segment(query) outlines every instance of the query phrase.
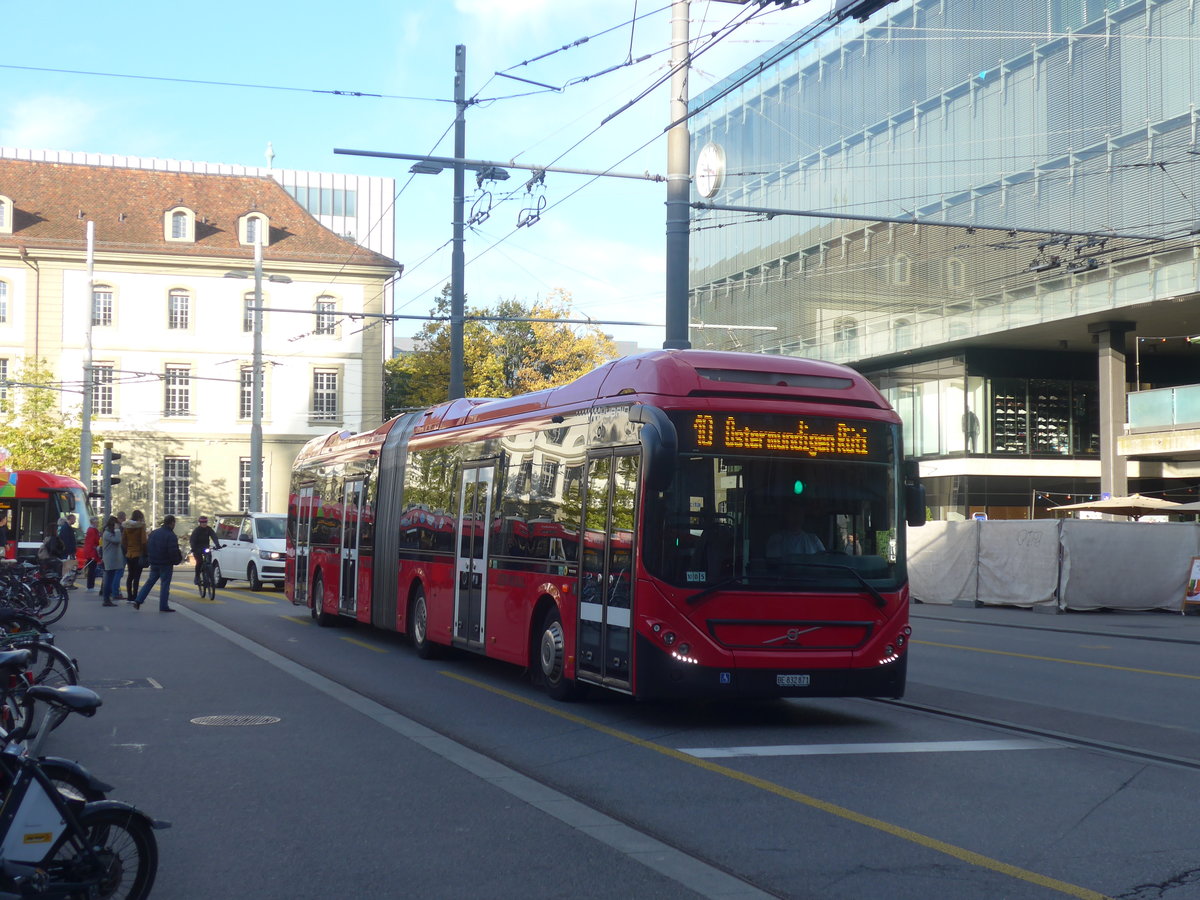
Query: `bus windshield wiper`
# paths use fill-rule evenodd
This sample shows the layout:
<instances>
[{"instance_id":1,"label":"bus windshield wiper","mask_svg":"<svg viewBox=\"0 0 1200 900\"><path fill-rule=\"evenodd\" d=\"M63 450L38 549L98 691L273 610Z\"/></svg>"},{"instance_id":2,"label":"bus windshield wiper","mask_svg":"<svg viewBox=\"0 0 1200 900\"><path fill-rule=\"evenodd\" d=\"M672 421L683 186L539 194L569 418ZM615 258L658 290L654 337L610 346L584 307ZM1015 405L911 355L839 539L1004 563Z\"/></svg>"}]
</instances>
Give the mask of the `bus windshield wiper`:
<instances>
[{"instance_id":1,"label":"bus windshield wiper","mask_svg":"<svg viewBox=\"0 0 1200 900\"><path fill-rule=\"evenodd\" d=\"M849 572L865 589L873 597L876 607L886 607L886 599L855 569L851 566L837 563L809 562L799 564L805 567L837 569Z\"/></svg>"},{"instance_id":2,"label":"bus windshield wiper","mask_svg":"<svg viewBox=\"0 0 1200 900\"><path fill-rule=\"evenodd\" d=\"M706 587L687 597L686 602L691 606L702 600L735 584L749 584L755 581L777 583L786 582L786 576L768 575L758 576L746 574L730 576ZM886 598L856 570L850 566L836 563L806 563L799 564L805 567L824 568L843 570L850 573L872 597L875 605L882 608L886 606Z\"/></svg>"},{"instance_id":3,"label":"bus windshield wiper","mask_svg":"<svg viewBox=\"0 0 1200 900\"><path fill-rule=\"evenodd\" d=\"M685 602L691 605L734 584L745 583L749 581L750 576L740 575L733 575L712 584L685 598Z\"/></svg>"}]
</instances>

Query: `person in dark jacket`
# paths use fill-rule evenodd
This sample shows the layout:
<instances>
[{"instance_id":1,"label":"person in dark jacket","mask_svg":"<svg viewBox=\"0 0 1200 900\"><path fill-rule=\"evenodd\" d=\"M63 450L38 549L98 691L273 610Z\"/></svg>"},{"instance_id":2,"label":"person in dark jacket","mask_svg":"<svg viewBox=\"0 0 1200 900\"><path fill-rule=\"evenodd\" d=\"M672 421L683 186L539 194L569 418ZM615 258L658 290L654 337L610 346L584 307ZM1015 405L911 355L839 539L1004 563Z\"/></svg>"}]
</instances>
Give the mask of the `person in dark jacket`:
<instances>
[{"instance_id":1,"label":"person in dark jacket","mask_svg":"<svg viewBox=\"0 0 1200 900\"><path fill-rule=\"evenodd\" d=\"M161 580L159 607L160 612L171 612L175 610L169 606L169 592L174 566L182 563L182 554L175 534L176 518L171 515L166 515L161 526L150 533L147 542L147 554L149 565L150 577L141 588L133 602L134 609L138 610L149 594L155 583Z\"/></svg>"},{"instance_id":2,"label":"person in dark jacket","mask_svg":"<svg viewBox=\"0 0 1200 900\"><path fill-rule=\"evenodd\" d=\"M75 514L66 514L59 518L58 536L61 543L62 576L61 583L69 589L76 589L75 580L77 564L77 541L75 531Z\"/></svg>"},{"instance_id":3,"label":"person in dark jacket","mask_svg":"<svg viewBox=\"0 0 1200 900\"><path fill-rule=\"evenodd\" d=\"M201 569L205 553L210 543L217 549L221 547L215 531L210 527L206 516L199 516L197 527L190 533L189 544L195 567L194 584L199 585Z\"/></svg>"}]
</instances>

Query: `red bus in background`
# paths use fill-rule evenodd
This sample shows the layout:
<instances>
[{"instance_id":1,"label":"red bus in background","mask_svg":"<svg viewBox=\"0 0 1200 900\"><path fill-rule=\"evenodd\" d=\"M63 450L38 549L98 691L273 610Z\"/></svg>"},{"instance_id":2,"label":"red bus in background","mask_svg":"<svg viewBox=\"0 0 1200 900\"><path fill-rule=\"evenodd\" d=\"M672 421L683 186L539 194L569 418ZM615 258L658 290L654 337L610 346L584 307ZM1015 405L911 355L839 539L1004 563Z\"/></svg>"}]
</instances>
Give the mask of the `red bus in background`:
<instances>
[{"instance_id":1,"label":"red bus in background","mask_svg":"<svg viewBox=\"0 0 1200 900\"><path fill-rule=\"evenodd\" d=\"M17 558L34 559L40 545L50 530L57 530L60 515L72 512L76 517L77 544L81 547L83 537L92 520L87 490L76 478L31 470L9 470L6 479L0 474L0 510L6 512L11 541L4 549L3 558Z\"/></svg>"},{"instance_id":2,"label":"red bus in background","mask_svg":"<svg viewBox=\"0 0 1200 900\"><path fill-rule=\"evenodd\" d=\"M686 350L660 351L618 360L559 388L503 400L463 399L395 418L364 434L336 433L310 441L294 462L288 512L286 593L324 625L350 620L407 633L423 658L450 646L528 667L552 696L566 699L593 685L643 698L902 696L905 686L909 625L903 525L924 523L924 492L902 454L900 419L869 381L849 368L788 357ZM773 539L801 518L816 542L791 546Z\"/></svg>"}]
</instances>

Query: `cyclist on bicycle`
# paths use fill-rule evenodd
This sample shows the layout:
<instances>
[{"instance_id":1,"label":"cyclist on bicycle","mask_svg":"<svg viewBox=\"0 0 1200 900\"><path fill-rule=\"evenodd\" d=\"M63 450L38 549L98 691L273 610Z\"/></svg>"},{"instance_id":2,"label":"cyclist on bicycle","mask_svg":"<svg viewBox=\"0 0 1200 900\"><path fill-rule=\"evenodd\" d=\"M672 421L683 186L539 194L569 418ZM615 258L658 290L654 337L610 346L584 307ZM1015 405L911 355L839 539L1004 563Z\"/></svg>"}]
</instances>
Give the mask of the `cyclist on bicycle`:
<instances>
[{"instance_id":1,"label":"cyclist on bicycle","mask_svg":"<svg viewBox=\"0 0 1200 900\"><path fill-rule=\"evenodd\" d=\"M195 576L194 583L199 586L201 582L201 571L210 541L215 549L220 549L221 545L214 530L209 526L207 516L199 516L196 528L190 533L189 542L195 566Z\"/></svg>"}]
</instances>

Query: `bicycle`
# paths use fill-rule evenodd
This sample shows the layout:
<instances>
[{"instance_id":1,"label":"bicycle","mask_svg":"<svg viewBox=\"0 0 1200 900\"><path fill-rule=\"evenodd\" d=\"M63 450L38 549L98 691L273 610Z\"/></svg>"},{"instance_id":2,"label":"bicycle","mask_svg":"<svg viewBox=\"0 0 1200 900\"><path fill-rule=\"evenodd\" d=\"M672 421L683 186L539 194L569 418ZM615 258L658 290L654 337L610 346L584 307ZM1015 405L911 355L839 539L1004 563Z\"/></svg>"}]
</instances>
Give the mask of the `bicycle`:
<instances>
[{"instance_id":1,"label":"bicycle","mask_svg":"<svg viewBox=\"0 0 1200 900\"><path fill-rule=\"evenodd\" d=\"M0 810L0 844L5 854L0 863L0 899L102 897L108 900L146 900L157 874L158 849L153 830L170 826L156 821L128 803L108 800L79 802L58 789L39 752L44 736L73 711L90 718L102 703L98 695L84 687L72 686L55 688L39 686L30 689L31 698L48 706L39 735L27 747L21 734L13 734L0 757L0 769L7 777L3 806ZM16 660L0 660L0 671L11 670L18 664Z\"/></svg>"},{"instance_id":2,"label":"bicycle","mask_svg":"<svg viewBox=\"0 0 1200 900\"><path fill-rule=\"evenodd\" d=\"M200 568L200 578L199 591L201 599L205 599L206 593L208 599L215 600L216 592L216 578L214 570L211 548L206 547L203 552L203 558Z\"/></svg>"}]
</instances>

